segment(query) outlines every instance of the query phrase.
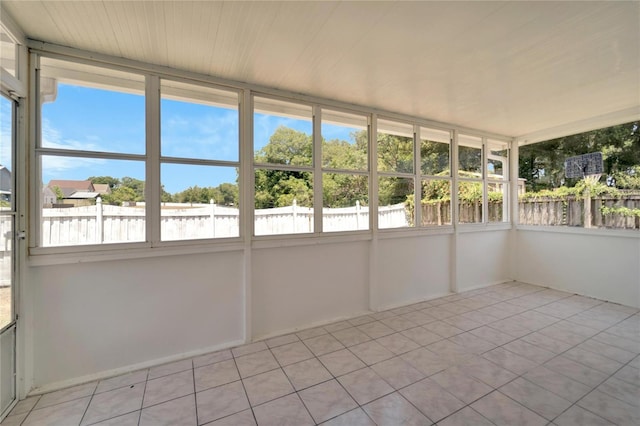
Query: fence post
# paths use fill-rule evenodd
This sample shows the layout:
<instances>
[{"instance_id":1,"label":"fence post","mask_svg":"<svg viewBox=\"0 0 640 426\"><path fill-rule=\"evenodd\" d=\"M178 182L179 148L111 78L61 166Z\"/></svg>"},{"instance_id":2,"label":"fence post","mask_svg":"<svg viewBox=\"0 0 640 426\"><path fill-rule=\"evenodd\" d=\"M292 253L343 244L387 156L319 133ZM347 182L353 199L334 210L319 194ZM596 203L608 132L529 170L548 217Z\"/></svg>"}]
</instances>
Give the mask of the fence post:
<instances>
[{"instance_id":1,"label":"fence post","mask_svg":"<svg viewBox=\"0 0 640 426\"><path fill-rule=\"evenodd\" d=\"M356 200L356 230L358 230L360 229L359 225L360 221L360 216L361 206L359 200Z\"/></svg>"},{"instance_id":2,"label":"fence post","mask_svg":"<svg viewBox=\"0 0 640 426\"><path fill-rule=\"evenodd\" d=\"M584 228L591 228L591 195L590 190L588 187L585 191L584 198L584 222L583 224Z\"/></svg>"},{"instance_id":3,"label":"fence post","mask_svg":"<svg viewBox=\"0 0 640 426\"><path fill-rule=\"evenodd\" d=\"M293 229L293 233L296 233L297 217L297 201L294 197L292 207L292 213Z\"/></svg>"},{"instance_id":4,"label":"fence post","mask_svg":"<svg viewBox=\"0 0 640 426\"><path fill-rule=\"evenodd\" d=\"M103 232L103 213L102 200L99 195L96 199L96 225L95 229L96 235L96 243L102 243L104 239Z\"/></svg>"},{"instance_id":5,"label":"fence post","mask_svg":"<svg viewBox=\"0 0 640 426\"><path fill-rule=\"evenodd\" d=\"M215 210L216 206L214 200L215 199L210 199L210 203L211 209L210 216L212 224L212 237L215 238L216 234L215 229L216 231L215 218Z\"/></svg>"}]
</instances>

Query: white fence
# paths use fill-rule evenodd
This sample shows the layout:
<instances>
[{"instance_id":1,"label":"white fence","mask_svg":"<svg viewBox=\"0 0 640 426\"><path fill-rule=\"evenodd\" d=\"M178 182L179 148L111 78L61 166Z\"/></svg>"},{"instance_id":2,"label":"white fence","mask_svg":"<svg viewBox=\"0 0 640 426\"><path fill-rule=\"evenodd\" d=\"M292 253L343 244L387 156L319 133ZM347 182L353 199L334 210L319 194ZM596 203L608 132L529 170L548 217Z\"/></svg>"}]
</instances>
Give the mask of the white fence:
<instances>
[{"instance_id":1,"label":"white fence","mask_svg":"<svg viewBox=\"0 0 640 426\"><path fill-rule=\"evenodd\" d=\"M41 235L41 246L51 246L145 241L145 206L125 207L98 204L91 206L64 208L46 208L42 210ZM239 235L239 209L230 207L220 206L213 204L186 204L166 203L161 210L161 234L163 240L175 240L234 237ZM313 209L296 205L295 200L293 206L255 210L254 230L256 235L269 235L313 232ZM323 208L323 231L330 232L369 229L369 207L358 205L344 208ZM406 210L404 204L379 207L379 222L381 228L399 227L408 226Z\"/></svg>"}]
</instances>

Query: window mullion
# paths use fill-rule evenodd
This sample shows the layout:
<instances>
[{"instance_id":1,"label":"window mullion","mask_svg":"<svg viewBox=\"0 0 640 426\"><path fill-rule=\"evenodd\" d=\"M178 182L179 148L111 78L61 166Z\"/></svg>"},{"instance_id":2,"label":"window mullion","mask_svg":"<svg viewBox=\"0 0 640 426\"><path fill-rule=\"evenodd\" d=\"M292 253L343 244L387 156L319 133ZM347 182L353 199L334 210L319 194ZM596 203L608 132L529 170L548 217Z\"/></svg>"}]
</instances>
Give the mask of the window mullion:
<instances>
[{"instance_id":1,"label":"window mullion","mask_svg":"<svg viewBox=\"0 0 640 426\"><path fill-rule=\"evenodd\" d=\"M370 172L369 197L369 210L370 228L375 236L378 230L378 206L379 202L378 195L378 181L379 183L377 156L377 114L372 114L370 127L368 135L369 151L369 168Z\"/></svg>"},{"instance_id":2,"label":"window mullion","mask_svg":"<svg viewBox=\"0 0 640 426\"><path fill-rule=\"evenodd\" d=\"M489 223L488 216L489 212L488 207L488 186L487 182L488 178L488 144L487 139L483 137L482 140L482 192L483 190L482 199L482 223Z\"/></svg>"},{"instance_id":3,"label":"window mullion","mask_svg":"<svg viewBox=\"0 0 640 426\"><path fill-rule=\"evenodd\" d=\"M145 184L146 218L146 241L150 242L154 245L159 243L161 238L160 233L161 220L160 215L160 190L161 186L160 181L160 119L160 80L158 76L147 75L146 80L145 95L146 139L146 180Z\"/></svg>"},{"instance_id":4,"label":"window mullion","mask_svg":"<svg viewBox=\"0 0 640 426\"><path fill-rule=\"evenodd\" d=\"M458 169L459 165L458 156L458 138L459 134L457 130L454 130L451 145L450 166L452 182L451 196L452 218L452 222L454 229L458 229L459 219L459 176Z\"/></svg>"},{"instance_id":5,"label":"window mullion","mask_svg":"<svg viewBox=\"0 0 640 426\"><path fill-rule=\"evenodd\" d=\"M421 143L420 128L418 125L414 125L414 227L420 227L422 223L422 208L421 204L422 194L421 161Z\"/></svg>"}]
</instances>

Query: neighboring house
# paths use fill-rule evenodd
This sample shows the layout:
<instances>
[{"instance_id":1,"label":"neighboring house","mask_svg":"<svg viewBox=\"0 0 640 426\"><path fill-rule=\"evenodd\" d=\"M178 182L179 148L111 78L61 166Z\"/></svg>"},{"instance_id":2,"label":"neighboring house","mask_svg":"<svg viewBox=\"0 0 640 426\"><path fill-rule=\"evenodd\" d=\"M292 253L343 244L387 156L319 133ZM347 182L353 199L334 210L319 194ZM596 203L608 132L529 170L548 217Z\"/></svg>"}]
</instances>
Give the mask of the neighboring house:
<instances>
[{"instance_id":1,"label":"neighboring house","mask_svg":"<svg viewBox=\"0 0 640 426\"><path fill-rule=\"evenodd\" d=\"M55 191L51 188L47 186L48 187L44 187L42 194L43 198L42 200L43 204L43 207L50 207L54 204L57 203L57 200Z\"/></svg>"},{"instance_id":2,"label":"neighboring house","mask_svg":"<svg viewBox=\"0 0 640 426\"><path fill-rule=\"evenodd\" d=\"M76 192L81 191L94 192L95 190L93 185L91 181L87 180L51 180L47 186L53 189L56 187L60 188L65 198L67 198Z\"/></svg>"},{"instance_id":3,"label":"neighboring house","mask_svg":"<svg viewBox=\"0 0 640 426\"><path fill-rule=\"evenodd\" d=\"M94 183L93 186L95 192L102 196L102 195L109 194L112 192L110 187L109 184L100 184Z\"/></svg>"},{"instance_id":4,"label":"neighboring house","mask_svg":"<svg viewBox=\"0 0 640 426\"><path fill-rule=\"evenodd\" d=\"M51 180L47 186L43 191L43 202L45 206L52 204L64 204L76 206L80 206L91 205L95 203L95 199L101 194L89 180ZM63 200L57 200L56 188L59 188L63 195ZM103 186L107 186L107 190L109 185L101 185L97 184L103 192L105 190Z\"/></svg>"},{"instance_id":5,"label":"neighboring house","mask_svg":"<svg viewBox=\"0 0 640 426\"><path fill-rule=\"evenodd\" d=\"M100 194L94 191L90 192L91 191L78 191L65 198L63 202L66 204L73 204L75 207L91 205L95 204L95 200Z\"/></svg>"},{"instance_id":6,"label":"neighboring house","mask_svg":"<svg viewBox=\"0 0 640 426\"><path fill-rule=\"evenodd\" d=\"M11 172L4 166L0 165L0 200L11 201L12 185L12 179Z\"/></svg>"}]
</instances>

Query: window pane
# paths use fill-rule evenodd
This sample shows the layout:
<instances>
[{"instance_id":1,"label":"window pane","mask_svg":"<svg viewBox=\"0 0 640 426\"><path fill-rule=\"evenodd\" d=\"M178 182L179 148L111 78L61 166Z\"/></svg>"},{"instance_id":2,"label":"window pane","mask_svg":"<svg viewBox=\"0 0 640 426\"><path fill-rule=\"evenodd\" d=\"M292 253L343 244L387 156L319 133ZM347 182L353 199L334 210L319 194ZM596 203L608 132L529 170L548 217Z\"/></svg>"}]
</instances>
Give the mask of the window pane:
<instances>
[{"instance_id":1,"label":"window pane","mask_svg":"<svg viewBox=\"0 0 640 426\"><path fill-rule=\"evenodd\" d=\"M451 224L451 183L449 180L437 179L426 179L422 181L422 194L421 198L422 210L422 219L421 226L446 225Z\"/></svg>"},{"instance_id":2,"label":"window pane","mask_svg":"<svg viewBox=\"0 0 640 426\"><path fill-rule=\"evenodd\" d=\"M313 177L312 172L284 170L255 169L255 235L267 235L305 233L313 232Z\"/></svg>"},{"instance_id":3,"label":"window pane","mask_svg":"<svg viewBox=\"0 0 640 426\"><path fill-rule=\"evenodd\" d=\"M413 125L385 120L378 120L377 125L377 148L378 170L383 171L405 173L413 173L414 169L413 130Z\"/></svg>"},{"instance_id":4,"label":"window pane","mask_svg":"<svg viewBox=\"0 0 640 426\"><path fill-rule=\"evenodd\" d=\"M13 196L12 197L13 188L12 190L13 181L12 177L13 161L13 135L12 131L13 115L12 101L0 95L0 211L5 210L12 210Z\"/></svg>"},{"instance_id":5,"label":"window pane","mask_svg":"<svg viewBox=\"0 0 640 426\"><path fill-rule=\"evenodd\" d=\"M378 228L393 228L414 226L411 217L411 212L409 207L413 205L414 189L414 181L412 178L394 177L388 177L384 176L379 178L379 193Z\"/></svg>"},{"instance_id":6,"label":"window pane","mask_svg":"<svg viewBox=\"0 0 640 426\"><path fill-rule=\"evenodd\" d=\"M118 71L46 58L42 58L41 63L40 93L42 105L42 146L50 148L135 154L145 154L145 115L144 76Z\"/></svg>"},{"instance_id":7,"label":"window pane","mask_svg":"<svg viewBox=\"0 0 640 426\"><path fill-rule=\"evenodd\" d=\"M368 170L368 126L366 117L329 110L322 110L322 166L326 168L349 170Z\"/></svg>"},{"instance_id":8,"label":"window pane","mask_svg":"<svg viewBox=\"0 0 640 426\"><path fill-rule=\"evenodd\" d=\"M507 222L509 218L508 202L509 198L509 190L510 186L508 182L500 181L502 182L489 181L487 186L488 192L488 222Z\"/></svg>"},{"instance_id":9,"label":"window pane","mask_svg":"<svg viewBox=\"0 0 640 426\"><path fill-rule=\"evenodd\" d=\"M176 240L235 237L239 236L239 193L237 168L231 167L208 166L176 164L162 164L161 169L162 192L161 221L161 240Z\"/></svg>"},{"instance_id":10,"label":"window pane","mask_svg":"<svg viewBox=\"0 0 640 426\"><path fill-rule=\"evenodd\" d=\"M509 164L509 154L508 145L506 142L492 141L491 140L487 142L488 151L487 158L487 177L491 179L509 180L508 174Z\"/></svg>"},{"instance_id":11,"label":"window pane","mask_svg":"<svg viewBox=\"0 0 640 426\"><path fill-rule=\"evenodd\" d=\"M0 61L1 67L5 69L10 74L15 77L17 77L17 71L16 67L17 63L16 59L17 57L17 46L6 30L0 25Z\"/></svg>"},{"instance_id":12,"label":"window pane","mask_svg":"<svg viewBox=\"0 0 640 426\"><path fill-rule=\"evenodd\" d=\"M312 110L310 106L256 97L254 101L254 158L256 163L269 164L283 164L295 166L313 166L313 141Z\"/></svg>"},{"instance_id":13,"label":"window pane","mask_svg":"<svg viewBox=\"0 0 640 426\"><path fill-rule=\"evenodd\" d=\"M364 175L355 175L343 173L323 173L323 231L328 232L360 230L365 230L369 229L368 187L368 176Z\"/></svg>"},{"instance_id":14,"label":"window pane","mask_svg":"<svg viewBox=\"0 0 640 426\"><path fill-rule=\"evenodd\" d=\"M219 90L205 86L195 85L167 80L162 80L161 87L162 98L161 105L161 152L163 156L216 160L239 161L239 131L238 98L237 93Z\"/></svg>"},{"instance_id":15,"label":"window pane","mask_svg":"<svg viewBox=\"0 0 640 426\"><path fill-rule=\"evenodd\" d=\"M421 174L426 175L450 176L450 163L449 158L450 154L450 132L425 128L420 128L420 134L421 144L420 148L421 158Z\"/></svg>"},{"instance_id":16,"label":"window pane","mask_svg":"<svg viewBox=\"0 0 640 426\"><path fill-rule=\"evenodd\" d=\"M484 220L482 219L483 199L483 185L481 181L459 181L458 185L459 187L458 192L459 202L458 206L459 218L459 223L480 223Z\"/></svg>"},{"instance_id":17,"label":"window pane","mask_svg":"<svg viewBox=\"0 0 640 426\"><path fill-rule=\"evenodd\" d=\"M482 178L482 142L481 138L472 136L460 135L458 139L458 175L462 177L475 178Z\"/></svg>"},{"instance_id":18,"label":"window pane","mask_svg":"<svg viewBox=\"0 0 640 426\"><path fill-rule=\"evenodd\" d=\"M145 241L145 185L144 180L145 172L144 161L116 160L73 157L43 156L41 161L43 182L41 192L41 246L56 246Z\"/></svg>"},{"instance_id":19,"label":"window pane","mask_svg":"<svg viewBox=\"0 0 640 426\"><path fill-rule=\"evenodd\" d=\"M519 223L528 225L567 226L591 228L625 229L640 230L640 120L519 147ZM602 173L583 177L566 176L565 161L570 158L593 153L602 153ZM573 158L580 168L586 167L587 163L580 163L578 158Z\"/></svg>"}]
</instances>

